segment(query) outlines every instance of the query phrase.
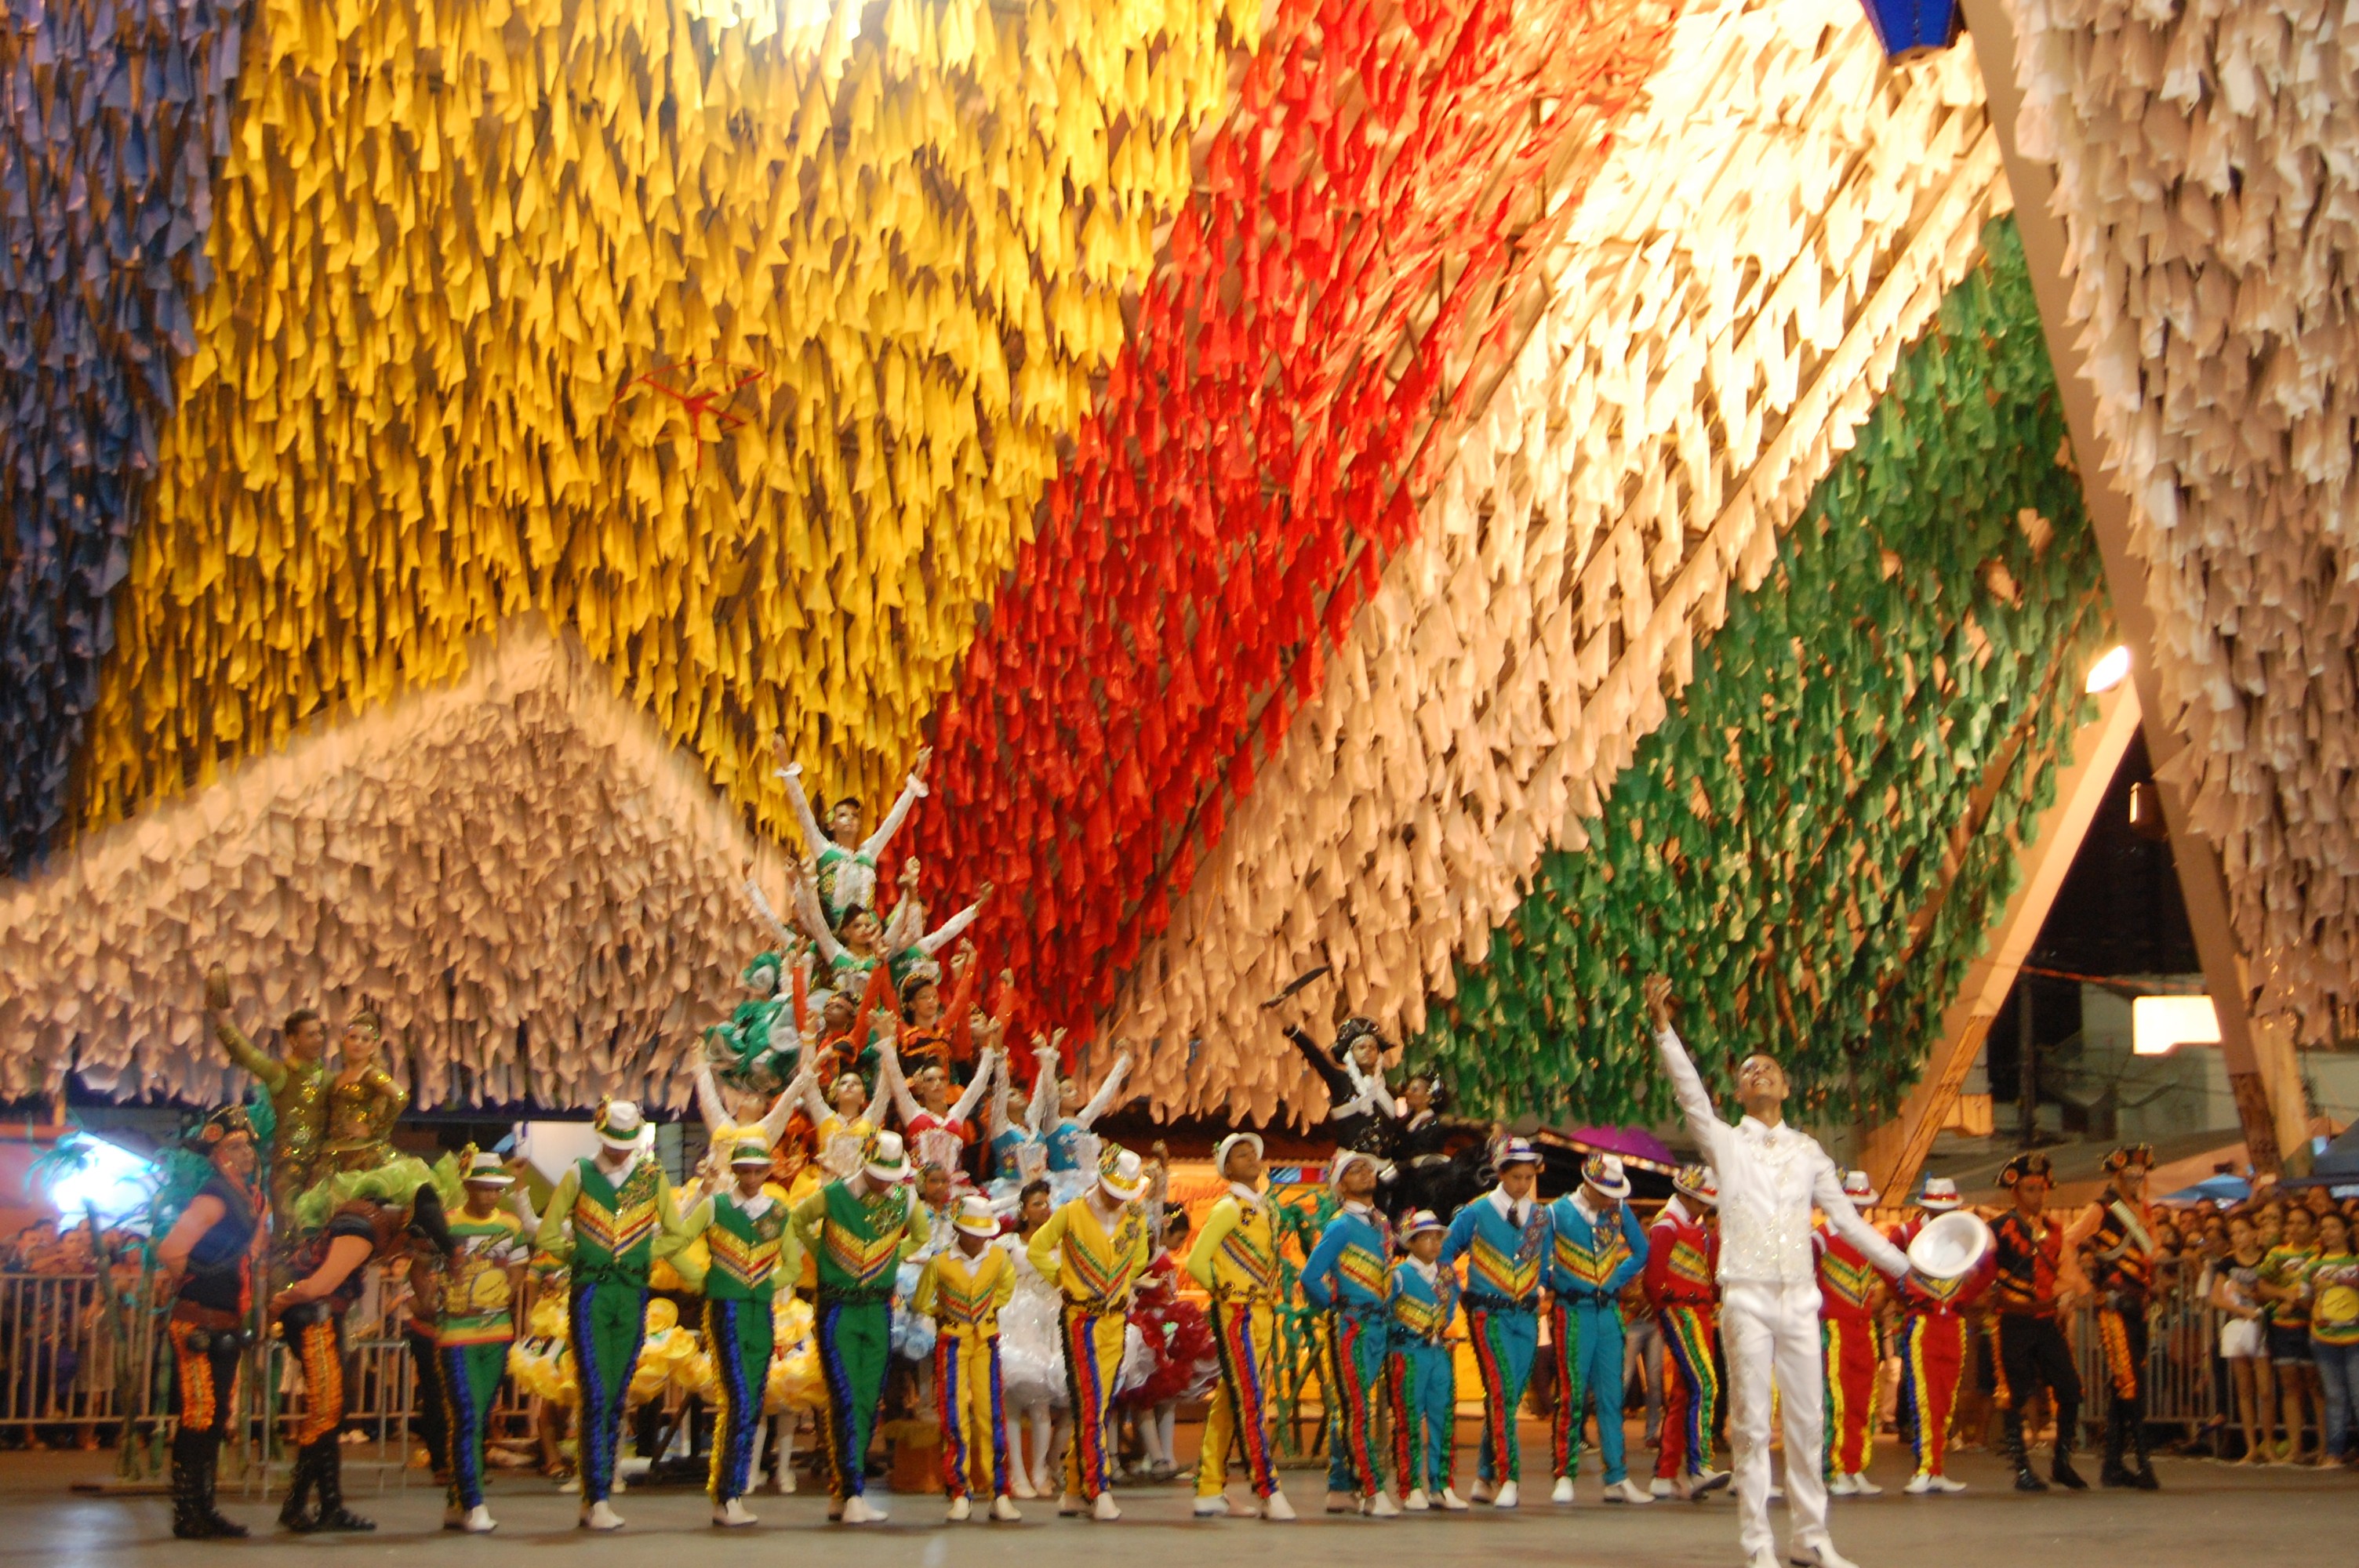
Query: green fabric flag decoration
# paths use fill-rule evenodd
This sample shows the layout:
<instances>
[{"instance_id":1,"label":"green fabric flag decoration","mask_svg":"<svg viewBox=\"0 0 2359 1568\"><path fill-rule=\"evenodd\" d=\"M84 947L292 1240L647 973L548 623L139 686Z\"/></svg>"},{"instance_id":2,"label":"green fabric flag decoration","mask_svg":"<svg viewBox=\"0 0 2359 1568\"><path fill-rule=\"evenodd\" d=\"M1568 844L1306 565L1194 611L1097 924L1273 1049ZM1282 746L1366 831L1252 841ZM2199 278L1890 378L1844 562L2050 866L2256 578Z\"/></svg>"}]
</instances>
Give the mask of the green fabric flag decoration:
<instances>
[{"instance_id":1,"label":"green fabric flag decoration","mask_svg":"<svg viewBox=\"0 0 2359 1568\"><path fill-rule=\"evenodd\" d=\"M1674 1113L1639 1004L1643 978L1659 969L1680 989L1682 1033L1722 1086L1743 1053L1766 1050L1784 1061L1808 1118L1886 1117L1919 1074L1940 1016L2016 879L2014 843L2054 796L2056 768L2088 710L2081 676L2111 631L2099 560L2073 474L2058 461L2070 449L2017 234L2006 217L1985 227L1982 262L1944 300L1932 330L1902 355L1887 392L1784 539L1770 572L1697 652L1694 682L1615 784L1586 850L1547 854L1523 906L1495 934L1484 963L1460 966L1456 1000L1434 1007L1409 1055L1441 1071L1468 1108L1610 1125L1660 1121Z\"/></svg>"}]
</instances>

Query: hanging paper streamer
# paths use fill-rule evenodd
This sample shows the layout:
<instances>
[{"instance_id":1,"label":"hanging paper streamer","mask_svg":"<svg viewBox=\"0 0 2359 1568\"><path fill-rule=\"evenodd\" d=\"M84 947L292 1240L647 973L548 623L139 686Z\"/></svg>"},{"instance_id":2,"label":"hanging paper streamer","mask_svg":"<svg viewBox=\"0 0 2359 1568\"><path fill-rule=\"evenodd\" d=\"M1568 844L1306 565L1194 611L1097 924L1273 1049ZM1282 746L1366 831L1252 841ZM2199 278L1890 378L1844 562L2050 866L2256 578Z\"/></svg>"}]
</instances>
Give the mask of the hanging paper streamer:
<instances>
[{"instance_id":1,"label":"hanging paper streamer","mask_svg":"<svg viewBox=\"0 0 2359 1568\"><path fill-rule=\"evenodd\" d=\"M766 761L768 733L782 730L822 791L877 793L897 775L1032 517L1036 500L1125 330L1118 299L1151 265L1154 231L1188 190L1190 137L1225 92L1232 49L1254 42L1256 0L1111 5L1064 0L843 0L820 31L777 32L778 7L685 0L409 0L331 12L308 0L258 0L210 240L219 277L198 306L179 414L166 430L82 774L84 821L103 825L286 738L313 716L457 676L471 635L528 608L549 612L733 798L780 832L789 817ZM752 367L725 431L686 400L622 393L712 364Z\"/></svg>"},{"instance_id":2,"label":"hanging paper streamer","mask_svg":"<svg viewBox=\"0 0 2359 1568\"><path fill-rule=\"evenodd\" d=\"M0 876L35 865L65 819L69 775L114 631L108 598L125 575L140 492L156 456L158 427L175 406L174 359L192 346L190 300L210 283L202 245L212 210L211 160L226 151L226 85L239 56L238 10L209 0L17 0L0 9Z\"/></svg>"},{"instance_id":3,"label":"hanging paper streamer","mask_svg":"<svg viewBox=\"0 0 2359 1568\"><path fill-rule=\"evenodd\" d=\"M1886 1116L1922 1068L1926 1044L2017 876L2016 843L2035 829L2087 705L2080 676L2110 633L2097 554L2072 473L2055 461L2068 444L2018 239L2009 219L1986 230L1986 262L1944 302L1932 333L1904 354L1887 394L1780 546L1771 571L1702 647L1682 704L1643 745L1591 828L1587 849L1549 852L1527 897L1411 1046L1475 1107L1619 1124L1659 1121L1675 1109L1644 1025L1639 987L1650 972L1671 977L1686 1006L1680 1028L1724 1087L1748 1051L1780 1058L1808 1114L1848 1120Z\"/></svg>"},{"instance_id":4,"label":"hanging paper streamer","mask_svg":"<svg viewBox=\"0 0 2359 1568\"><path fill-rule=\"evenodd\" d=\"M1254 1003L1306 967L1332 963L1337 980L1316 996L1408 1033L1423 1027L1428 990L1448 993L1456 957L1480 957L1528 885L1545 849L1583 842L1582 824L1685 681L1695 638L1720 623L1731 585L1750 586L1875 401L1896 359L1973 264L1983 221L2006 192L1972 58L1964 51L1894 72L1847 0L1696 0L1680 16L1662 62L1543 272L1547 307L1424 503L1420 530L1332 656L1326 688L1297 719L1159 939L1125 980L1113 1031L1160 1044L1136 1079L1166 1109L1260 1117L1320 1106L1321 1092Z\"/></svg>"},{"instance_id":5,"label":"hanging paper streamer","mask_svg":"<svg viewBox=\"0 0 2359 1568\"><path fill-rule=\"evenodd\" d=\"M1434 449L1470 393L1508 357L1531 307L1531 265L1580 196L1668 34L1669 0L1461 0L1397 8L1370 0L1279 0L1228 116L1200 157L1201 196L1179 213L1099 414L1077 431L1074 460L1048 491L1044 534L1022 551L940 725L941 811L918 829L932 887L952 893L992 881L1004 893L985 916L986 937L1051 1018L1077 1023L1111 1000L1114 977L1167 922L1170 902L1300 705L1322 686L1323 654L1411 529Z\"/></svg>"},{"instance_id":6,"label":"hanging paper streamer","mask_svg":"<svg viewBox=\"0 0 2359 1568\"><path fill-rule=\"evenodd\" d=\"M2131 548L2145 570L2166 713L2190 739L2185 760L2195 827L2220 848L2239 946L2252 960L2259 1011L2278 1016L2306 1044L2349 1033L2359 994L2359 552L2354 432L2359 421L2359 178L2344 151L2359 140L2359 10L2288 2L2160 7L2106 0L2028 0L2018 7L2026 149L2056 164L2078 331L2086 343L2105 457L2132 497Z\"/></svg>"}]
</instances>

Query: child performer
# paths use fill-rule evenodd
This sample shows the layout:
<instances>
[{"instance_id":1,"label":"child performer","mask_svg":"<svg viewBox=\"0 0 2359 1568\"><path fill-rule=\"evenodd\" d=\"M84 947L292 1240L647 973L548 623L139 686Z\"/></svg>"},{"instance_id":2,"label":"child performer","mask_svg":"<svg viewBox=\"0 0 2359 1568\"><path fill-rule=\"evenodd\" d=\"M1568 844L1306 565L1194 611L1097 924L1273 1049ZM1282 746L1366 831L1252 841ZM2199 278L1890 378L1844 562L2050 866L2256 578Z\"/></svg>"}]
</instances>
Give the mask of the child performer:
<instances>
[{"instance_id":1,"label":"child performer","mask_svg":"<svg viewBox=\"0 0 2359 1568\"><path fill-rule=\"evenodd\" d=\"M1391 1344L1386 1376L1397 1476L1406 1492L1403 1509L1413 1513L1435 1508L1463 1512L1468 1507L1451 1485L1456 1399L1454 1351L1450 1338L1458 1306L1459 1286L1455 1274L1439 1262L1448 1227L1430 1210L1419 1209L1406 1217L1403 1235L1409 1255L1393 1266L1390 1286Z\"/></svg>"},{"instance_id":2,"label":"child performer","mask_svg":"<svg viewBox=\"0 0 2359 1568\"><path fill-rule=\"evenodd\" d=\"M969 1519L976 1491L991 1497L990 1519L1013 1522L1021 1518L1009 1495L1012 1479L1004 1405L998 1313L1011 1301L1016 1279L1007 1250L992 1244L999 1233L998 1215L987 1198L970 1194L960 1203L953 1244L929 1259L913 1294L913 1310L933 1316L938 1331L932 1357L935 1390L942 1437L942 1470L951 1522Z\"/></svg>"}]
</instances>

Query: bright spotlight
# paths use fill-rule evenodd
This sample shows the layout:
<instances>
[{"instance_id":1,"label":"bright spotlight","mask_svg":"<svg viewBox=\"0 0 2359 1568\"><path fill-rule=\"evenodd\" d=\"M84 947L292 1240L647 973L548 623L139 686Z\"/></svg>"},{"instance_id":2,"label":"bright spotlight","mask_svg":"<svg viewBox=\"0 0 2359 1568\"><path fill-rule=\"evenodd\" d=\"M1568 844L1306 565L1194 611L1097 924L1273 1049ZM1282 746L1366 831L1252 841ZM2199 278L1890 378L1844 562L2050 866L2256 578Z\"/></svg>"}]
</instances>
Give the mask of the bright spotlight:
<instances>
[{"instance_id":1,"label":"bright spotlight","mask_svg":"<svg viewBox=\"0 0 2359 1568\"><path fill-rule=\"evenodd\" d=\"M62 1224L72 1225L94 1209L103 1225L117 1224L140 1214L147 1206L154 1191L155 1173L148 1159L84 1132L75 1132L61 1141L57 1150L42 1162L41 1179L49 1202L60 1213Z\"/></svg>"},{"instance_id":2,"label":"bright spotlight","mask_svg":"<svg viewBox=\"0 0 2359 1568\"><path fill-rule=\"evenodd\" d=\"M2221 1035L2215 1009L2209 996L2145 996L2132 1000L2133 1049L2136 1056L2166 1055L2180 1044L2218 1044Z\"/></svg>"},{"instance_id":3,"label":"bright spotlight","mask_svg":"<svg viewBox=\"0 0 2359 1568\"><path fill-rule=\"evenodd\" d=\"M2129 673L2131 661L2129 650L2124 645L2116 645L2100 657L2087 674L2085 690L2092 695L2103 693L2119 685Z\"/></svg>"}]
</instances>

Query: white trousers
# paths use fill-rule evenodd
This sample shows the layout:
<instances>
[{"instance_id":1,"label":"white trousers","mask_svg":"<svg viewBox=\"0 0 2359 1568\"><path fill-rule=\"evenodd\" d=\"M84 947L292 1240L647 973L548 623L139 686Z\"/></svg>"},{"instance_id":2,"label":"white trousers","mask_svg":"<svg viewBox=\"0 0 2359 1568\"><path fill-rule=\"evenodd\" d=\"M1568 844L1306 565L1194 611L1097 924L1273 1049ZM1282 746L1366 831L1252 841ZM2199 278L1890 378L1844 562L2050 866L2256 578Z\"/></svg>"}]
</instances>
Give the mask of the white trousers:
<instances>
[{"instance_id":1,"label":"white trousers","mask_svg":"<svg viewBox=\"0 0 2359 1568\"><path fill-rule=\"evenodd\" d=\"M1824 1377L1819 1286L1813 1281L1791 1284L1723 1283L1720 1325L1728 1378L1729 1431L1734 1457L1733 1487L1739 1515L1741 1548L1748 1559L1775 1548L1767 1510L1773 1400L1782 1410L1786 1461L1784 1481L1791 1544L1798 1549L1830 1543L1826 1524L1827 1498L1822 1473Z\"/></svg>"}]
</instances>

